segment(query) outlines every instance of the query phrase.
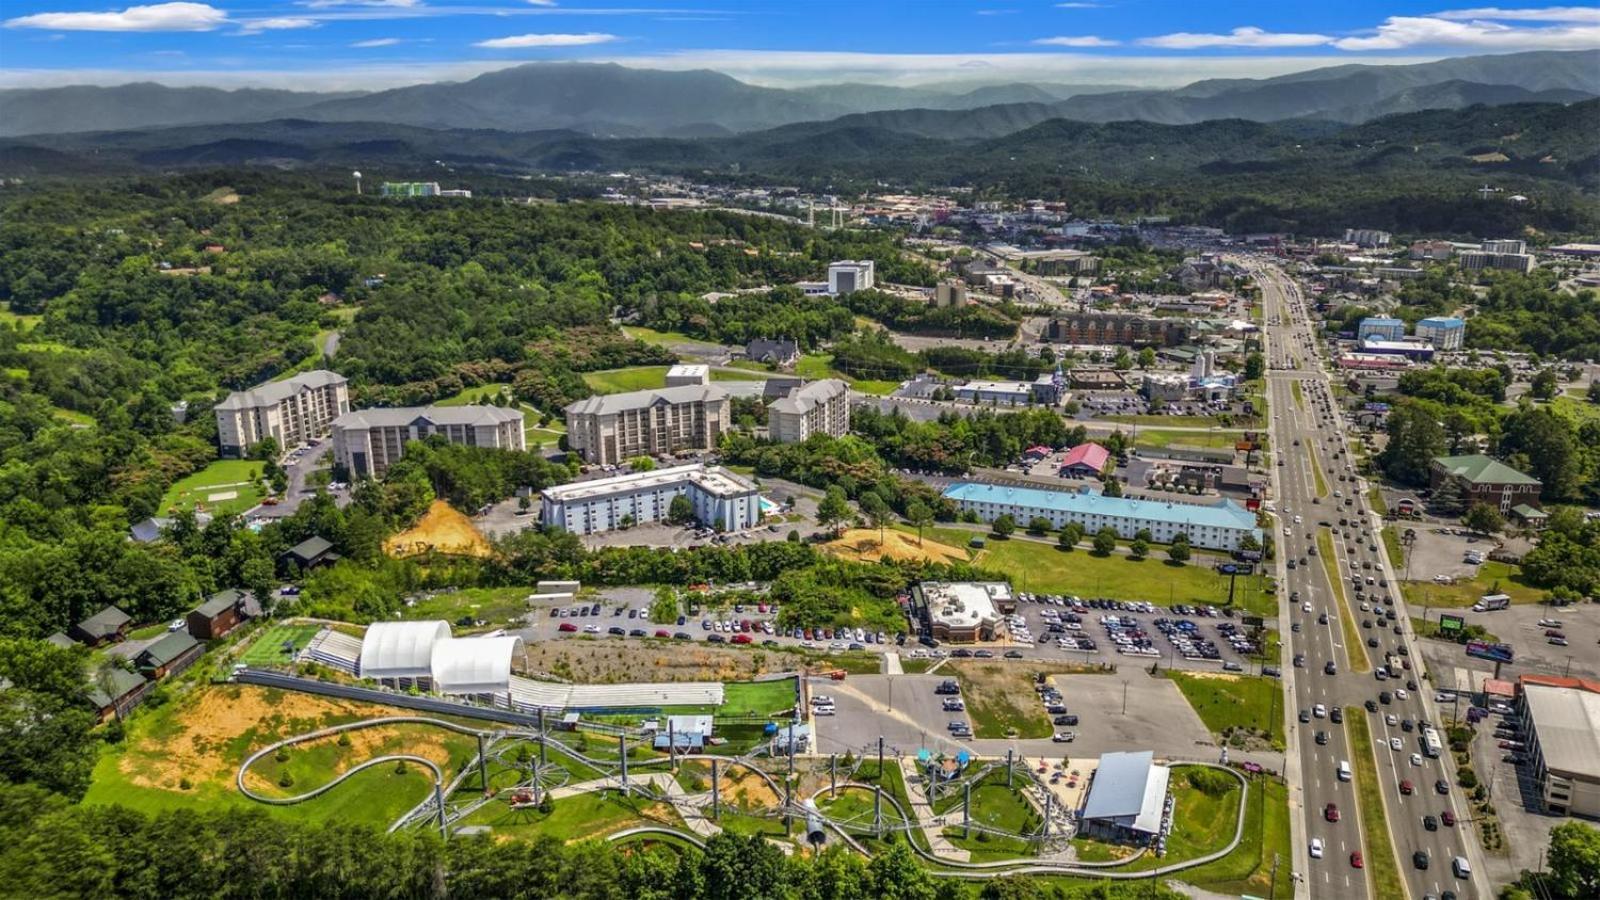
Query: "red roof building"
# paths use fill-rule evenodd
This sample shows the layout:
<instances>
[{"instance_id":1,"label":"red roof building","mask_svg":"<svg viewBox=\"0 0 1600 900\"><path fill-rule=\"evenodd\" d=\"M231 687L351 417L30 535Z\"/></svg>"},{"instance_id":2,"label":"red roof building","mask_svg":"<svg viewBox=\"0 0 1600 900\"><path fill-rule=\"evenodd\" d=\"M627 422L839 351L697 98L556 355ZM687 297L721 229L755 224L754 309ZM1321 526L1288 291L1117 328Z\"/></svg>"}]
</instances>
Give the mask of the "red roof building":
<instances>
[{"instance_id":1,"label":"red roof building","mask_svg":"<svg viewBox=\"0 0 1600 900\"><path fill-rule=\"evenodd\" d=\"M1061 475L1088 478L1098 478L1105 468L1110 456L1109 451L1103 446L1092 442L1079 445L1071 449L1064 458L1060 470Z\"/></svg>"}]
</instances>

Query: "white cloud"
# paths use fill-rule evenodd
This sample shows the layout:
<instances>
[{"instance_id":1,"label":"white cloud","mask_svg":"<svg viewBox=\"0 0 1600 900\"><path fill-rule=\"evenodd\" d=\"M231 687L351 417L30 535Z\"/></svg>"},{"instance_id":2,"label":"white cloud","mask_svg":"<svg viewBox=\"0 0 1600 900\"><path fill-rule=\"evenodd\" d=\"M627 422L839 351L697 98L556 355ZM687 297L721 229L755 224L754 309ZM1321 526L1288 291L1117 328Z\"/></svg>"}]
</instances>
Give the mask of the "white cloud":
<instances>
[{"instance_id":1,"label":"white cloud","mask_svg":"<svg viewBox=\"0 0 1600 900\"><path fill-rule=\"evenodd\" d=\"M591 32L570 34L527 34L487 40L476 43L472 46L494 49L585 46L611 42L618 39L615 35Z\"/></svg>"},{"instance_id":2,"label":"white cloud","mask_svg":"<svg viewBox=\"0 0 1600 900\"><path fill-rule=\"evenodd\" d=\"M314 9L320 9L338 7L384 7L408 9L422 7L422 0L301 0L299 5Z\"/></svg>"},{"instance_id":3,"label":"white cloud","mask_svg":"<svg viewBox=\"0 0 1600 900\"><path fill-rule=\"evenodd\" d=\"M1044 46L1087 48L1116 46L1121 42L1096 36L1058 36L1034 40L1032 44Z\"/></svg>"},{"instance_id":4,"label":"white cloud","mask_svg":"<svg viewBox=\"0 0 1600 900\"><path fill-rule=\"evenodd\" d=\"M1094 9L1103 8L1103 4L1096 2L1063 2L1055 4L1057 8L1068 9Z\"/></svg>"},{"instance_id":5,"label":"white cloud","mask_svg":"<svg viewBox=\"0 0 1600 900\"><path fill-rule=\"evenodd\" d=\"M552 7L556 6L555 0L527 0L525 1L531 5L542 7Z\"/></svg>"},{"instance_id":6,"label":"white cloud","mask_svg":"<svg viewBox=\"0 0 1600 900\"><path fill-rule=\"evenodd\" d=\"M185 2L170 2L143 6L132 6L120 11L104 12L60 12L40 13L9 19L4 24L10 28L30 28L77 31L140 32L191 31L211 31L227 23L227 15L224 11L203 3Z\"/></svg>"},{"instance_id":7,"label":"white cloud","mask_svg":"<svg viewBox=\"0 0 1600 900\"><path fill-rule=\"evenodd\" d=\"M1600 7L1554 7L1523 9L1506 9L1495 7L1486 7L1470 9L1451 10L1430 14L1430 18L1453 20L1487 20L1600 23Z\"/></svg>"},{"instance_id":8,"label":"white cloud","mask_svg":"<svg viewBox=\"0 0 1600 900\"><path fill-rule=\"evenodd\" d=\"M1137 43L1146 46L1170 49L1190 49L1216 47L1266 48L1301 47L1325 45L1334 39L1328 36L1319 34L1273 33L1254 27L1239 27L1225 34L1188 33L1182 32L1140 39Z\"/></svg>"},{"instance_id":9,"label":"white cloud","mask_svg":"<svg viewBox=\"0 0 1600 900\"><path fill-rule=\"evenodd\" d=\"M400 44L404 41L398 38L380 38L359 41L351 43L350 46L354 48L378 48L392 46Z\"/></svg>"},{"instance_id":10,"label":"white cloud","mask_svg":"<svg viewBox=\"0 0 1600 900\"><path fill-rule=\"evenodd\" d=\"M317 27L319 23L314 19L302 17L274 17L268 18L239 21L240 31L235 34L242 35L252 35L271 30L286 30Z\"/></svg>"},{"instance_id":11,"label":"white cloud","mask_svg":"<svg viewBox=\"0 0 1600 900\"><path fill-rule=\"evenodd\" d=\"M1600 25L1566 25L1539 27L1520 27L1484 20L1459 21L1433 17L1410 17L1397 16L1388 18L1372 35L1342 38L1333 42L1334 47L1348 51L1394 50L1415 47L1453 47L1505 51L1530 50L1565 50L1586 49L1600 46Z\"/></svg>"}]
</instances>

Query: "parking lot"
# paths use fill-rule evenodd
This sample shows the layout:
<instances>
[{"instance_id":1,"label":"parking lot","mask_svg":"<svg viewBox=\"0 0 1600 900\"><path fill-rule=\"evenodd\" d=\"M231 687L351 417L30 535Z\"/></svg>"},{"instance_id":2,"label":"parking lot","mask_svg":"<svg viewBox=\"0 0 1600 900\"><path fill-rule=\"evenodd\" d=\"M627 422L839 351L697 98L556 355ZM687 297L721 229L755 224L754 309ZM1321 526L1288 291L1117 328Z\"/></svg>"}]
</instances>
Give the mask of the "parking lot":
<instances>
[{"instance_id":1,"label":"parking lot","mask_svg":"<svg viewBox=\"0 0 1600 900\"><path fill-rule=\"evenodd\" d=\"M1209 671L1226 670L1248 671L1261 660L1251 657L1261 648L1247 636L1249 630L1240 620L1227 617L1220 607L1177 604L1169 607L1146 603L1086 599L1075 603L1064 597L1021 593L1016 615L1023 627L1010 626L1010 639L1001 646L1031 646L1028 657L1056 658L1089 663L1158 661L1165 666Z\"/></svg>"}]
</instances>

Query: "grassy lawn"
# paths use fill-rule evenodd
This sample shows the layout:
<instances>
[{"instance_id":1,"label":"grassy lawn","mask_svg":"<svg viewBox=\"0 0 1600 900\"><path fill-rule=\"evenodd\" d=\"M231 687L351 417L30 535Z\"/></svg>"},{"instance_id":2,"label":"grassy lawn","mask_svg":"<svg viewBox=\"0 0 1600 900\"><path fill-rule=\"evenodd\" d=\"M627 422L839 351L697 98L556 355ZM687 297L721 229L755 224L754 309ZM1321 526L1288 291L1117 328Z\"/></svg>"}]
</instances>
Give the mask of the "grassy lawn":
<instances>
[{"instance_id":1,"label":"grassy lawn","mask_svg":"<svg viewBox=\"0 0 1600 900\"><path fill-rule=\"evenodd\" d=\"M1305 402L1301 380L1295 380L1291 382L1291 392L1297 408L1304 410Z\"/></svg>"},{"instance_id":2,"label":"grassy lawn","mask_svg":"<svg viewBox=\"0 0 1600 900\"><path fill-rule=\"evenodd\" d=\"M1360 673L1368 672L1371 668L1364 643L1352 612L1344 581L1340 575L1331 534L1328 529L1318 528L1318 553L1335 598L1349 666L1354 671Z\"/></svg>"},{"instance_id":3,"label":"grassy lawn","mask_svg":"<svg viewBox=\"0 0 1600 900\"><path fill-rule=\"evenodd\" d=\"M660 331L639 326L625 326L620 329L625 336L651 344L666 346L677 344L691 344L715 347L720 345L702 338L695 338L680 332Z\"/></svg>"},{"instance_id":4,"label":"grassy lawn","mask_svg":"<svg viewBox=\"0 0 1600 900\"><path fill-rule=\"evenodd\" d=\"M749 381L753 380L764 381L767 377L763 374L739 369L715 368L710 373L712 382L723 381Z\"/></svg>"},{"instance_id":5,"label":"grassy lawn","mask_svg":"<svg viewBox=\"0 0 1600 900\"><path fill-rule=\"evenodd\" d=\"M510 387L510 383L490 383L467 388L451 396L436 401L434 405L441 406L458 406L476 403L486 403L497 395Z\"/></svg>"},{"instance_id":6,"label":"grassy lawn","mask_svg":"<svg viewBox=\"0 0 1600 900\"><path fill-rule=\"evenodd\" d=\"M960 679L968 714L978 738L1004 738L1014 736L1025 739L1045 738L1052 734L1052 724L1032 687L1035 673L1041 667L994 662L957 661L946 664L942 671ZM1043 671L1071 671L1065 667L1044 666Z\"/></svg>"},{"instance_id":7,"label":"grassy lawn","mask_svg":"<svg viewBox=\"0 0 1600 900\"><path fill-rule=\"evenodd\" d=\"M1439 631L1440 623L1436 618L1431 618L1425 621L1420 618L1412 616L1410 620L1415 634L1421 638L1429 638L1454 642L1454 638L1450 636L1441 636ZM1481 639L1493 642L1500 642L1500 637L1490 632L1486 632Z\"/></svg>"},{"instance_id":8,"label":"grassy lawn","mask_svg":"<svg viewBox=\"0 0 1600 900\"><path fill-rule=\"evenodd\" d=\"M1239 804L1242 788L1233 778L1227 778L1231 788L1220 795L1211 796L1193 787L1187 776L1195 767L1176 766L1171 769L1170 792L1174 800L1174 826L1168 839L1166 855L1159 858L1148 854L1129 867L1136 870L1148 869L1193 859L1221 850L1231 841L1240 813ZM1241 850L1246 846L1246 840L1241 838Z\"/></svg>"},{"instance_id":9,"label":"grassy lawn","mask_svg":"<svg viewBox=\"0 0 1600 900\"><path fill-rule=\"evenodd\" d=\"M1381 489L1379 485L1373 484L1368 488L1367 495L1371 508L1381 516L1388 514L1388 508ZM1390 557L1392 562L1398 563L1403 557L1396 549L1396 545L1390 544ZM1387 527L1384 531L1386 535L1391 532Z\"/></svg>"},{"instance_id":10,"label":"grassy lawn","mask_svg":"<svg viewBox=\"0 0 1600 900\"><path fill-rule=\"evenodd\" d=\"M1291 840L1286 786L1280 781L1255 777L1251 782L1251 794L1245 806L1245 825L1239 846L1233 852L1218 860L1179 873L1172 877L1217 894L1267 896L1272 889L1272 871L1275 858L1279 863L1274 900L1293 897L1293 884L1289 874L1292 864Z\"/></svg>"},{"instance_id":11,"label":"grassy lawn","mask_svg":"<svg viewBox=\"0 0 1600 900\"><path fill-rule=\"evenodd\" d=\"M448 621L457 633L470 633L476 626L458 626L457 621L467 616L488 623L479 630L505 624L527 613L526 596L534 592L532 587L512 587L464 589L420 599L412 606L404 610L401 618L416 620L442 619Z\"/></svg>"},{"instance_id":12,"label":"grassy lawn","mask_svg":"<svg viewBox=\"0 0 1600 900\"><path fill-rule=\"evenodd\" d=\"M92 415L60 407L52 407L52 415L72 425L91 426L97 423Z\"/></svg>"},{"instance_id":13,"label":"grassy lawn","mask_svg":"<svg viewBox=\"0 0 1600 900\"><path fill-rule=\"evenodd\" d=\"M923 539L945 544L952 547L968 549L971 554L970 542L974 536L985 537L985 543L989 540L987 530L972 530L956 527L931 526L923 529L922 534ZM916 537L918 529L904 523L896 523L891 528Z\"/></svg>"},{"instance_id":14,"label":"grassy lawn","mask_svg":"<svg viewBox=\"0 0 1600 900\"><path fill-rule=\"evenodd\" d=\"M311 624L279 624L271 627L255 637L250 646L238 657L241 663L254 666L268 666L285 665L291 661L283 651L284 642L291 642L298 652L320 630L320 626Z\"/></svg>"},{"instance_id":15,"label":"grassy lawn","mask_svg":"<svg viewBox=\"0 0 1600 900\"><path fill-rule=\"evenodd\" d=\"M788 678L774 681L729 683L724 686L724 702L718 711L725 715L752 715L765 716L792 710L797 700L795 681Z\"/></svg>"},{"instance_id":16,"label":"grassy lawn","mask_svg":"<svg viewBox=\"0 0 1600 900\"><path fill-rule=\"evenodd\" d=\"M1177 567L1154 557L1140 561L1124 555L1098 556L1085 549L1063 551L1054 544L1018 538L999 540L990 537L973 562L979 567L1007 574L1020 590L1122 600L1140 600L1165 604L1186 602L1225 603L1228 593L1228 578L1197 562ZM1239 578L1235 600L1241 607L1271 615L1277 606L1272 596L1264 594L1262 575Z\"/></svg>"},{"instance_id":17,"label":"grassy lawn","mask_svg":"<svg viewBox=\"0 0 1600 900\"><path fill-rule=\"evenodd\" d=\"M832 368L833 355L824 353L803 354L796 366L794 373L808 380L831 378L837 378L847 381L855 390L865 393L877 395L888 395L899 387L900 381L854 379Z\"/></svg>"},{"instance_id":18,"label":"grassy lawn","mask_svg":"<svg viewBox=\"0 0 1600 900\"><path fill-rule=\"evenodd\" d=\"M1580 425L1586 422L1600 419L1600 406L1588 403L1581 394L1576 397L1564 395L1556 397L1547 402L1547 406L1552 412L1569 420L1576 425Z\"/></svg>"},{"instance_id":19,"label":"grassy lawn","mask_svg":"<svg viewBox=\"0 0 1600 900\"><path fill-rule=\"evenodd\" d=\"M937 661L925 658L914 659L903 657L901 659L901 667L904 674L924 674Z\"/></svg>"},{"instance_id":20,"label":"grassy lawn","mask_svg":"<svg viewBox=\"0 0 1600 900\"><path fill-rule=\"evenodd\" d=\"M1010 835L1026 834L1037 829L1040 823L1039 815L1021 794L1005 785L1005 774L994 771L971 788L971 822L1006 831L1007 835L986 834L977 830L963 838L963 829L957 824L945 828L944 833L951 843L970 852L972 861L986 861L1035 855L1036 849L1031 842ZM962 789L956 789L940 796L934 810L951 822L959 824L964 796Z\"/></svg>"},{"instance_id":21,"label":"grassy lawn","mask_svg":"<svg viewBox=\"0 0 1600 900\"><path fill-rule=\"evenodd\" d=\"M843 822L849 822L854 828L863 829L871 827L874 820L874 793L869 790L858 788L840 789L837 795L831 798L824 795L817 800L818 808L831 818ZM901 824L903 820L893 804L886 799L881 806L884 822L891 827Z\"/></svg>"},{"instance_id":22,"label":"grassy lawn","mask_svg":"<svg viewBox=\"0 0 1600 900\"><path fill-rule=\"evenodd\" d=\"M238 513L257 505L265 494L259 482L251 479L262 471L263 463L255 460L217 460L203 469L184 478L172 485L163 496L159 509L165 512L200 506L215 515L226 515ZM225 499L209 500L210 495L231 492L237 496Z\"/></svg>"},{"instance_id":23,"label":"grassy lawn","mask_svg":"<svg viewBox=\"0 0 1600 900\"><path fill-rule=\"evenodd\" d=\"M1142 426L1177 428L1235 428L1235 425L1225 425L1222 419L1216 416L1140 414L1122 414L1097 417L1097 421L1101 421Z\"/></svg>"},{"instance_id":24,"label":"grassy lawn","mask_svg":"<svg viewBox=\"0 0 1600 900\"><path fill-rule=\"evenodd\" d=\"M590 388L601 394L616 393L661 388L665 386L666 366L638 366L633 367L584 373L582 377Z\"/></svg>"},{"instance_id":25,"label":"grassy lawn","mask_svg":"<svg viewBox=\"0 0 1600 900\"><path fill-rule=\"evenodd\" d=\"M1284 739L1284 712L1280 698L1280 680L1265 677L1199 674L1168 670L1165 676L1175 683L1208 728L1218 736L1226 729L1247 728L1270 733L1270 739L1275 746L1282 746Z\"/></svg>"},{"instance_id":26,"label":"grassy lawn","mask_svg":"<svg viewBox=\"0 0 1600 900\"><path fill-rule=\"evenodd\" d=\"M1430 581L1402 582L1402 589L1408 603L1426 606L1458 608L1470 607L1484 595L1497 592L1509 595L1514 604L1528 604L1540 602L1544 596L1544 590L1530 585L1522 580L1520 567L1494 561L1487 561L1479 567L1477 576L1470 580L1457 580L1454 584L1442 585Z\"/></svg>"},{"instance_id":27,"label":"grassy lawn","mask_svg":"<svg viewBox=\"0 0 1600 900\"><path fill-rule=\"evenodd\" d=\"M1346 707L1346 716L1360 811L1367 877L1374 897L1383 900L1406 897L1388 828L1367 714L1360 707Z\"/></svg>"},{"instance_id":28,"label":"grassy lawn","mask_svg":"<svg viewBox=\"0 0 1600 900\"><path fill-rule=\"evenodd\" d=\"M619 791L609 790L578 794L555 800L550 814L539 813L536 809L512 810L505 804L490 803L461 821L466 825L487 825L495 835L528 839L543 836L568 841L597 837L629 827L653 824L682 828L682 820L669 805L635 797L623 797Z\"/></svg>"},{"instance_id":29,"label":"grassy lawn","mask_svg":"<svg viewBox=\"0 0 1600 900\"><path fill-rule=\"evenodd\" d=\"M13 313L10 309L9 303L0 303L0 327L15 328L22 330L30 330L42 321L43 316L38 314L23 314Z\"/></svg>"},{"instance_id":30,"label":"grassy lawn","mask_svg":"<svg viewBox=\"0 0 1600 900\"><path fill-rule=\"evenodd\" d=\"M1158 449L1174 447L1185 447L1207 449L1232 449L1240 437L1238 432L1209 432L1166 430L1158 428L1140 428L1135 439L1136 446Z\"/></svg>"},{"instance_id":31,"label":"grassy lawn","mask_svg":"<svg viewBox=\"0 0 1600 900\"><path fill-rule=\"evenodd\" d=\"M1306 447L1310 467L1314 477L1317 497L1326 497L1329 493L1329 488L1314 448Z\"/></svg>"}]
</instances>

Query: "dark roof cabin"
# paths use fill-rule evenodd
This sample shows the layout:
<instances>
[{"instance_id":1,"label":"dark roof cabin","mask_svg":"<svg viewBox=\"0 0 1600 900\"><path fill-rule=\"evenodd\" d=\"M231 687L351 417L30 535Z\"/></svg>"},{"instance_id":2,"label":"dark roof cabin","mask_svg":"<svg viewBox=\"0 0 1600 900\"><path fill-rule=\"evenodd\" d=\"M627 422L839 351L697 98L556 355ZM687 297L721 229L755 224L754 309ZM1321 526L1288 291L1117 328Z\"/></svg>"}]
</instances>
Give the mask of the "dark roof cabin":
<instances>
[{"instance_id":1,"label":"dark roof cabin","mask_svg":"<svg viewBox=\"0 0 1600 900\"><path fill-rule=\"evenodd\" d=\"M339 554L333 552L333 544L320 536L313 536L304 540L284 553L280 559L291 562L303 569L310 569L322 565L334 563L340 559Z\"/></svg>"},{"instance_id":2,"label":"dark roof cabin","mask_svg":"<svg viewBox=\"0 0 1600 900\"><path fill-rule=\"evenodd\" d=\"M69 636L92 647L108 642L124 640L132 618L115 606L108 606L69 629Z\"/></svg>"},{"instance_id":3,"label":"dark roof cabin","mask_svg":"<svg viewBox=\"0 0 1600 900\"><path fill-rule=\"evenodd\" d=\"M221 637L243 622L251 614L247 606L252 598L248 592L236 589L228 589L213 594L203 603L186 616L187 632L198 640L211 640Z\"/></svg>"},{"instance_id":4,"label":"dark roof cabin","mask_svg":"<svg viewBox=\"0 0 1600 900\"><path fill-rule=\"evenodd\" d=\"M152 643L137 655L135 663L139 670L156 679L178 674L192 664L204 651L204 646L186 631L173 631Z\"/></svg>"},{"instance_id":5,"label":"dark roof cabin","mask_svg":"<svg viewBox=\"0 0 1600 900\"><path fill-rule=\"evenodd\" d=\"M87 700L97 711L102 721L114 715L122 716L137 705L153 684L140 674L114 668L106 671L105 678L107 685L103 687L97 683L91 684L86 691Z\"/></svg>"}]
</instances>

